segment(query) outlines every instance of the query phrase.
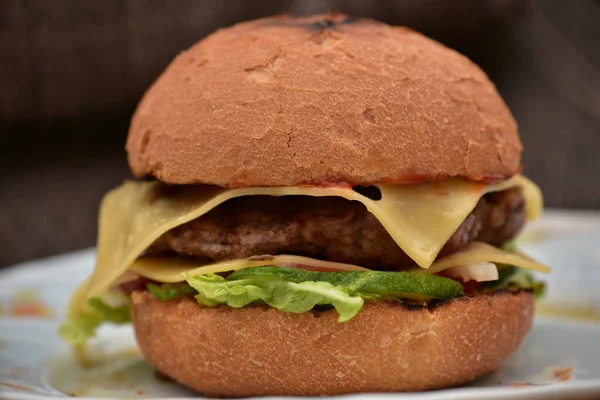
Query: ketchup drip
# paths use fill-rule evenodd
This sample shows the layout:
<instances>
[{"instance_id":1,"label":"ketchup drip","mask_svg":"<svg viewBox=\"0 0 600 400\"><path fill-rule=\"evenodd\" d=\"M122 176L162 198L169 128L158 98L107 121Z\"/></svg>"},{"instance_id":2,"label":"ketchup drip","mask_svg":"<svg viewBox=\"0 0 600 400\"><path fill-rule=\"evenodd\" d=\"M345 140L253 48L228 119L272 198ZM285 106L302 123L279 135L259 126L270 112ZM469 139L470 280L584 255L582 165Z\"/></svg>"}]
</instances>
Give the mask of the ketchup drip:
<instances>
[{"instance_id":1,"label":"ketchup drip","mask_svg":"<svg viewBox=\"0 0 600 400\"><path fill-rule=\"evenodd\" d=\"M131 281L126 282L119 285L119 287L125 294L130 295L133 291L146 290L148 284L151 283L159 284L154 281L144 277L140 277Z\"/></svg>"}]
</instances>

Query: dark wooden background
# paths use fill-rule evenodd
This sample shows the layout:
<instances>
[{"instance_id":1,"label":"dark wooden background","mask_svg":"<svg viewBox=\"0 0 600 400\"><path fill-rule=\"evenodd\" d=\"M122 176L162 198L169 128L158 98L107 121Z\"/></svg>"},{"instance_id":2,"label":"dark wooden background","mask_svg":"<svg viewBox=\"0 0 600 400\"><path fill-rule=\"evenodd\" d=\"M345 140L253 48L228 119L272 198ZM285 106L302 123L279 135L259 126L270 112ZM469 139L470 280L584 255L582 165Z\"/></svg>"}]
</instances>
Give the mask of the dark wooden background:
<instances>
[{"instance_id":1,"label":"dark wooden background","mask_svg":"<svg viewBox=\"0 0 600 400\"><path fill-rule=\"evenodd\" d=\"M104 192L129 176L123 148L130 116L142 93L175 54L211 31L238 21L284 12L300 14L337 10L413 27L467 54L487 71L516 116L526 149L524 156L525 173L542 185L549 207L600 208L600 2L593 0L566 1L536 0L474 0L300 1L290 0L248 1L243 0L177 1L110 0L93 2L30 0L3 0L0 13L0 266L94 244L98 204Z\"/></svg>"}]
</instances>

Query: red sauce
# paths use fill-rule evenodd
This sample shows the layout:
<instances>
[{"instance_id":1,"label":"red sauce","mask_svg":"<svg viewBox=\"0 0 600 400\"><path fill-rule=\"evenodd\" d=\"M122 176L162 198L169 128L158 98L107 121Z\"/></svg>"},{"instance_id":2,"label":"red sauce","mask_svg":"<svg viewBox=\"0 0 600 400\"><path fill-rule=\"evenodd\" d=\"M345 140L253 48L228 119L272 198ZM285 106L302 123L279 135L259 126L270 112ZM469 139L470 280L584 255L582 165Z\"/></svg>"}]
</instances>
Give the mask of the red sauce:
<instances>
[{"instance_id":1,"label":"red sauce","mask_svg":"<svg viewBox=\"0 0 600 400\"><path fill-rule=\"evenodd\" d=\"M297 184L296 187L313 188L339 188L350 189L354 186L379 184L386 184L390 185L401 184L414 184L425 183L453 178L449 176L433 176L423 172L412 172L393 178L385 178L368 182L361 181L352 183L345 180L319 180L311 182ZM488 174L478 179L472 179L467 176L456 176L456 178L461 178L487 185L498 183L508 179L506 176L497 174ZM520 173L523 167L519 166L517 173ZM236 187L243 186L241 183L230 187Z\"/></svg>"},{"instance_id":2,"label":"red sauce","mask_svg":"<svg viewBox=\"0 0 600 400\"><path fill-rule=\"evenodd\" d=\"M507 387L514 388L523 387L527 387L534 386L532 383L526 382L515 382L511 384Z\"/></svg>"},{"instance_id":3,"label":"red sauce","mask_svg":"<svg viewBox=\"0 0 600 400\"><path fill-rule=\"evenodd\" d=\"M426 173L422 172L414 172L408 173L403 175L396 178L389 178L381 179L378 183L387 184L412 184L423 183L432 181L436 180L436 178Z\"/></svg>"},{"instance_id":4,"label":"red sauce","mask_svg":"<svg viewBox=\"0 0 600 400\"><path fill-rule=\"evenodd\" d=\"M470 280L465 282L464 280L460 278L453 277L447 276L443 271L441 272L434 275L436 275L456 281L462 284L464 293L466 295L472 294L476 294L480 288L482 284L481 282L473 281L475 280Z\"/></svg>"},{"instance_id":5,"label":"red sauce","mask_svg":"<svg viewBox=\"0 0 600 400\"><path fill-rule=\"evenodd\" d=\"M478 291L481 286L481 283L473 280L472 280L465 282L461 281L463 280L458 280L463 286L464 293L467 295L470 294L474 294Z\"/></svg>"},{"instance_id":6,"label":"red sauce","mask_svg":"<svg viewBox=\"0 0 600 400\"><path fill-rule=\"evenodd\" d=\"M332 188L336 188L351 189L353 185L346 181L330 181L325 180L317 182L313 184L305 184L297 185L301 187L305 187Z\"/></svg>"},{"instance_id":7,"label":"red sauce","mask_svg":"<svg viewBox=\"0 0 600 400\"><path fill-rule=\"evenodd\" d=\"M9 388L18 390L31 392L31 389L27 387L9 382L0 382L0 385L4 386Z\"/></svg>"},{"instance_id":8,"label":"red sauce","mask_svg":"<svg viewBox=\"0 0 600 400\"><path fill-rule=\"evenodd\" d=\"M396 178L391 178L381 179L378 183L387 184L412 184L432 182L452 178L449 176L433 176L422 173L412 173ZM476 182L480 182L487 185L498 183L507 179L506 176L498 174L488 174L479 179L471 179L468 176L464 177L458 176L455 178L461 178ZM522 168L520 166L517 172L519 174Z\"/></svg>"},{"instance_id":9,"label":"red sauce","mask_svg":"<svg viewBox=\"0 0 600 400\"><path fill-rule=\"evenodd\" d=\"M499 183L507 179L509 179L504 176L500 175L485 175L481 181L481 182L487 185L490 185L494 184Z\"/></svg>"},{"instance_id":10,"label":"red sauce","mask_svg":"<svg viewBox=\"0 0 600 400\"><path fill-rule=\"evenodd\" d=\"M146 290L148 283L156 283L156 282L144 277L142 277L120 284L119 286L122 291L128 295L132 293L133 291Z\"/></svg>"},{"instance_id":11,"label":"red sauce","mask_svg":"<svg viewBox=\"0 0 600 400\"><path fill-rule=\"evenodd\" d=\"M562 369L558 369L553 372L554 376L554 377L558 379L558 381L568 381L572 379L572 374L575 368L571 367L570 367Z\"/></svg>"},{"instance_id":12,"label":"red sauce","mask_svg":"<svg viewBox=\"0 0 600 400\"><path fill-rule=\"evenodd\" d=\"M281 263L280 267L287 268L291 268L309 271L324 272L342 272L347 271L343 269L312 266L296 263Z\"/></svg>"}]
</instances>

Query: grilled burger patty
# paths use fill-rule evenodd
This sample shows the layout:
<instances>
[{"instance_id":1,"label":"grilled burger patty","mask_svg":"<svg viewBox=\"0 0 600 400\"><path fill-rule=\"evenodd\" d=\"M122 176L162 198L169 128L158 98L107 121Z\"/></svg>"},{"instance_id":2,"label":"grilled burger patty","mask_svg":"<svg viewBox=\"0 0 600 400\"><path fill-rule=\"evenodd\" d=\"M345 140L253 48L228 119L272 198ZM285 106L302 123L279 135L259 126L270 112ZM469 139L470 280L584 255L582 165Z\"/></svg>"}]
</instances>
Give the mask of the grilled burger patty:
<instances>
[{"instance_id":1,"label":"grilled burger patty","mask_svg":"<svg viewBox=\"0 0 600 400\"><path fill-rule=\"evenodd\" d=\"M379 222L361 203L333 197L289 196L282 197L252 196L229 200L204 215L162 235L148 250L148 254L163 254L174 253L204 257L214 261L242 258L258 255L283 253L309 256L320 259L354 264L377 270L394 270L414 265L413 261L399 248ZM518 187L503 191L486 194L445 245L440 254L445 255L460 250L473 241L482 241L495 245L500 245L515 236L525 223L524 200Z\"/></svg>"}]
</instances>

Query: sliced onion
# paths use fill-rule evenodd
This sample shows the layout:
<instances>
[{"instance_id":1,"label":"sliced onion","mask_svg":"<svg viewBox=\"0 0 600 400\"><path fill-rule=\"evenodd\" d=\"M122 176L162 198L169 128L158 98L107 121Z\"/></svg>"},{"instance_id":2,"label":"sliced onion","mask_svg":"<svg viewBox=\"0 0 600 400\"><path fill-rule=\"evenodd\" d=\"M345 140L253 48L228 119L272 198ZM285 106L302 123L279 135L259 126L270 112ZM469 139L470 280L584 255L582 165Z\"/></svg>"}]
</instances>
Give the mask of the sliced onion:
<instances>
[{"instance_id":1,"label":"sliced onion","mask_svg":"<svg viewBox=\"0 0 600 400\"><path fill-rule=\"evenodd\" d=\"M453 267L444 271L444 275L453 278L459 278L466 282L472 280L479 282L493 281L499 279L498 270L496 264L489 262L480 262L471 264Z\"/></svg>"},{"instance_id":2,"label":"sliced onion","mask_svg":"<svg viewBox=\"0 0 600 400\"><path fill-rule=\"evenodd\" d=\"M108 290L100 296L100 299L107 305L113 308L115 308L126 305L130 304L129 295L120 290L113 288Z\"/></svg>"}]
</instances>

